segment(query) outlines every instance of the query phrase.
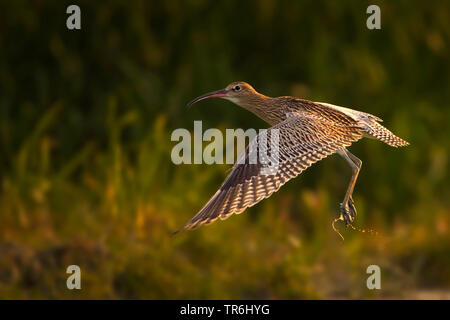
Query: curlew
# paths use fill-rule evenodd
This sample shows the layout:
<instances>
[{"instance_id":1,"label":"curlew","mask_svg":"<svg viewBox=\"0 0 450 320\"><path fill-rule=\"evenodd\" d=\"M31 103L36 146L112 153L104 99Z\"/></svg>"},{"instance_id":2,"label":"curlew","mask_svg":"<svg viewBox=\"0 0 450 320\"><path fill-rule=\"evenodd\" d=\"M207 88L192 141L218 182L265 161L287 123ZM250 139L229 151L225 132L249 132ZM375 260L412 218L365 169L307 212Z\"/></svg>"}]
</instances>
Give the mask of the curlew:
<instances>
[{"instance_id":1,"label":"curlew","mask_svg":"<svg viewBox=\"0 0 450 320\"><path fill-rule=\"evenodd\" d=\"M367 113L325 103L315 102L288 96L272 98L259 93L250 85L244 82L233 82L224 89L204 94L191 101L188 106L208 98L224 98L248 110L272 126L265 132L270 145L277 131L278 153L277 169L269 174L263 171L269 164L262 161L251 163L248 158L252 153L249 149L256 144L261 133L252 140L244 153L234 165L231 171L219 189L196 215L178 231L191 229L213 222L219 218L224 220L234 213L238 214L273 194L285 183L298 175L314 163L336 152L345 159L352 169L352 175L343 200L340 206L340 214L333 222L333 230L335 221L341 220L347 226L352 224L357 214L352 196L356 181L363 162L347 150L350 145L364 137L374 138L394 147L407 146L409 143L395 135L379 123L382 119ZM257 148L265 147L259 144Z\"/></svg>"}]
</instances>

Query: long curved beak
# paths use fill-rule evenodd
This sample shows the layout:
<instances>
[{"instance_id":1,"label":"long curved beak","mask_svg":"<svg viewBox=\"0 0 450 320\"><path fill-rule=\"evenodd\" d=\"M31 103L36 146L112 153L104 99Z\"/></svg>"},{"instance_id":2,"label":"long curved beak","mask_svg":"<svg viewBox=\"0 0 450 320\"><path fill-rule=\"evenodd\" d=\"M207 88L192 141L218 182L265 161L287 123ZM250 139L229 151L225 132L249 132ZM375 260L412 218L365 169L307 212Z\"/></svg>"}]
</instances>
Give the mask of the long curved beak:
<instances>
[{"instance_id":1,"label":"long curved beak","mask_svg":"<svg viewBox=\"0 0 450 320\"><path fill-rule=\"evenodd\" d=\"M226 96L226 95L228 92L228 90L224 89L216 91L207 93L200 96L194 99L190 102L188 103L186 107L188 108L192 106L194 104L202 100L210 98L220 98Z\"/></svg>"}]
</instances>

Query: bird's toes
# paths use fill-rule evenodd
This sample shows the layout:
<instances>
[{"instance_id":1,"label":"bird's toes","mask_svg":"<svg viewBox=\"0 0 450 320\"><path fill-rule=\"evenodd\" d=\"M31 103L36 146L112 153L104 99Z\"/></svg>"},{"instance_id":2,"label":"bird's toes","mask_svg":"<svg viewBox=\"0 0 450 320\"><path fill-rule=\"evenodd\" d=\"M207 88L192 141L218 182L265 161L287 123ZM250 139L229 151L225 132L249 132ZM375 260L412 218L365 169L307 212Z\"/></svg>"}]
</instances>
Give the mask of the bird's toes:
<instances>
[{"instance_id":1,"label":"bird's toes","mask_svg":"<svg viewBox=\"0 0 450 320\"><path fill-rule=\"evenodd\" d=\"M356 210L354 204L353 199L350 197L348 201L344 204L344 203L341 204L340 209L340 215L339 219L344 221L345 225L347 226L353 222L355 218L356 214Z\"/></svg>"},{"instance_id":2,"label":"bird's toes","mask_svg":"<svg viewBox=\"0 0 450 320\"><path fill-rule=\"evenodd\" d=\"M348 202L349 210L350 214L352 218L352 223L355 218L357 214L356 208L355 208L353 199L351 198L353 197L350 197Z\"/></svg>"}]
</instances>

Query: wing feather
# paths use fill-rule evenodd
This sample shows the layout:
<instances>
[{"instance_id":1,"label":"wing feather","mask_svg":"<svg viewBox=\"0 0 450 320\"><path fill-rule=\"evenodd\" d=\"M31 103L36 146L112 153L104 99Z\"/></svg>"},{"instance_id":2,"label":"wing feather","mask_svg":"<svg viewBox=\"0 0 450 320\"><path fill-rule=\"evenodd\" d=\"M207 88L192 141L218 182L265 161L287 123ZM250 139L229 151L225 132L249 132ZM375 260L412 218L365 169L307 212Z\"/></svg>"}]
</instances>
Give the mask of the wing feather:
<instances>
[{"instance_id":1,"label":"wing feather","mask_svg":"<svg viewBox=\"0 0 450 320\"><path fill-rule=\"evenodd\" d=\"M314 163L348 146L362 137L362 128L358 127L356 123L344 125L331 119L324 119L302 113L292 113L286 120L267 130L267 143L260 143L262 132L251 142L234 166L220 188L207 203L181 230L193 229L201 225L211 223L219 218L225 219L234 213L237 214L254 205L275 192L285 183L298 175ZM276 129L279 136L279 161L277 171L273 169L267 162L262 161L259 157L257 163L251 163L250 157L261 148L269 155L274 147ZM269 175L263 169L272 170Z\"/></svg>"}]
</instances>

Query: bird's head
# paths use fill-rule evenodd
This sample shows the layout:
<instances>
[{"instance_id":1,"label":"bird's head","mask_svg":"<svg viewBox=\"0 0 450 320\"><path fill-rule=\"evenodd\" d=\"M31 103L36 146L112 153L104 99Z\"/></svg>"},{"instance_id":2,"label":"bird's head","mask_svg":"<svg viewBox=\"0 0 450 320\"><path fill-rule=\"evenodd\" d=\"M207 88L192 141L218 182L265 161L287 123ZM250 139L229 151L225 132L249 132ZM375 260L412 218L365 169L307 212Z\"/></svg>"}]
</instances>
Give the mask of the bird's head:
<instances>
[{"instance_id":1,"label":"bird's head","mask_svg":"<svg viewBox=\"0 0 450 320\"><path fill-rule=\"evenodd\" d=\"M245 82L232 82L224 89L207 93L200 96L196 98L187 104L188 109L192 105L202 100L210 98L220 98L228 100L239 105L241 105L254 96L258 94L251 85Z\"/></svg>"}]
</instances>

